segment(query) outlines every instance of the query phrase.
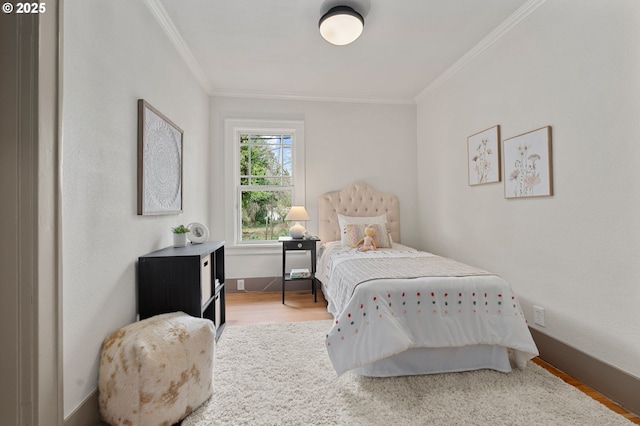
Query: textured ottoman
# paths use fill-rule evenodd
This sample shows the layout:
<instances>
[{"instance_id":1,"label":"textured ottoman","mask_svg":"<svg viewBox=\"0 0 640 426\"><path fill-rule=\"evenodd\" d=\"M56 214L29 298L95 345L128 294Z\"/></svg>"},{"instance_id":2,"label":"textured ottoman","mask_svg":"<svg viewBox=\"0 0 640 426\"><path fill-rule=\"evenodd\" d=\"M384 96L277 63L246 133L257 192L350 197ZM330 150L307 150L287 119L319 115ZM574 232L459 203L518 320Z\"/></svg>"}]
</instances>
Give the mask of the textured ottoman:
<instances>
[{"instance_id":1,"label":"textured ottoman","mask_svg":"<svg viewBox=\"0 0 640 426\"><path fill-rule=\"evenodd\" d=\"M157 425L173 425L185 417L210 397L212 392L215 333L213 321L189 316L181 312L176 312L152 317L126 326L112 333L103 341L99 372L99 404L102 420L112 425L144 426Z\"/></svg>"}]
</instances>

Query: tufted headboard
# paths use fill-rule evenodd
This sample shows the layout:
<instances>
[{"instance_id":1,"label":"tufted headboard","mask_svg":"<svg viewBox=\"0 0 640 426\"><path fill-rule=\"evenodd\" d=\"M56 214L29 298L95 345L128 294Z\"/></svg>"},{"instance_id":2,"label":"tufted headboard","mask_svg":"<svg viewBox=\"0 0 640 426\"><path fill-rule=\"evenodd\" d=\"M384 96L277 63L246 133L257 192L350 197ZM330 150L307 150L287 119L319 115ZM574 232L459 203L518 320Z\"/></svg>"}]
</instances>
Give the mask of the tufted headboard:
<instances>
[{"instance_id":1,"label":"tufted headboard","mask_svg":"<svg viewBox=\"0 0 640 426\"><path fill-rule=\"evenodd\" d=\"M356 182L340 190L323 194L318 199L318 227L320 239L324 242L340 240L340 231L337 214L340 213L347 216L356 216L360 217L379 216L386 212L393 242L400 242L400 217L398 197L392 194L378 192L374 188L363 182Z\"/></svg>"}]
</instances>

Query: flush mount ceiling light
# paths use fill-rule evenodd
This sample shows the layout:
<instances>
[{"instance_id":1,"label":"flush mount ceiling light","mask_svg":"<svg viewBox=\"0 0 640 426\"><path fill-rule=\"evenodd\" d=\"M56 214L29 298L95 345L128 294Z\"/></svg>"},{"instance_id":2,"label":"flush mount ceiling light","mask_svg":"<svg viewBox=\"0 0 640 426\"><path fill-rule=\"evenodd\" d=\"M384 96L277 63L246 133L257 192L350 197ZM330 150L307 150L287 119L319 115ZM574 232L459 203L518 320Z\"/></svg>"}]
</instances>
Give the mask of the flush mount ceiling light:
<instances>
[{"instance_id":1,"label":"flush mount ceiling light","mask_svg":"<svg viewBox=\"0 0 640 426\"><path fill-rule=\"evenodd\" d=\"M323 38L334 45L346 45L351 43L357 39L362 33L364 25L364 20L362 16L352 8L347 6L337 6L332 8L322 16L319 22L319 29Z\"/></svg>"}]
</instances>

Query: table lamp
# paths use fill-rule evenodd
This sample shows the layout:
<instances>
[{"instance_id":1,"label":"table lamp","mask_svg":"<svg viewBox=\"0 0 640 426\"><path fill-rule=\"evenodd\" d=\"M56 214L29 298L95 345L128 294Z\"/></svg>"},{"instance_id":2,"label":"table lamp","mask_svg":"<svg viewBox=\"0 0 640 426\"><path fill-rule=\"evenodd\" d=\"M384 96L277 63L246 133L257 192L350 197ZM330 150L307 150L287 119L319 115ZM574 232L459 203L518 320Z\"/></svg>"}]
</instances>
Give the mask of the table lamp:
<instances>
[{"instance_id":1,"label":"table lamp","mask_svg":"<svg viewBox=\"0 0 640 426\"><path fill-rule=\"evenodd\" d=\"M305 227L299 223L303 221L311 220L304 206L292 206L289 212L285 218L285 220L290 221L295 221L295 223L290 229L290 237L297 239L303 238L305 231Z\"/></svg>"}]
</instances>

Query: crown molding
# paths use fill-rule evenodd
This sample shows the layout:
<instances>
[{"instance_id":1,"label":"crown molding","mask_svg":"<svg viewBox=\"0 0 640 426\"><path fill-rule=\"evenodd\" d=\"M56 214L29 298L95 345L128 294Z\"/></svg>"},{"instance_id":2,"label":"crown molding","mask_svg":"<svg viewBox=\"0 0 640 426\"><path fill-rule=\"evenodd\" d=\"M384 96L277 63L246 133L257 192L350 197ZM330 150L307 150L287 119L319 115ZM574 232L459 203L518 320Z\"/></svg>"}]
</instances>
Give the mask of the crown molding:
<instances>
[{"instance_id":1,"label":"crown molding","mask_svg":"<svg viewBox=\"0 0 640 426\"><path fill-rule=\"evenodd\" d=\"M165 9L159 0L143 0L146 5L154 17L166 34L186 64L207 94L210 94L212 87L211 83L208 79L191 51L168 15Z\"/></svg>"},{"instance_id":2,"label":"crown molding","mask_svg":"<svg viewBox=\"0 0 640 426\"><path fill-rule=\"evenodd\" d=\"M369 104L406 104L415 105L415 100L412 98L385 98L363 97L353 97L323 96L310 94L292 93L284 93L257 91L247 91L235 90L215 89L208 93L212 96L240 98L265 99L278 100L294 100L301 101L324 102L364 103Z\"/></svg>"},{"instance_id":3,"label":"crown molding","mask_svg":"<svg viewBox=\"0 0 640 426\"><path fill-rule=\"evenodd\" d=\"M549 0L529 0L511 15L490 33L451 66L415 97L415 104L419 103L423 100L432 92L466 66L502 37L514 27Z\"/></svg>"}]
</instances>

